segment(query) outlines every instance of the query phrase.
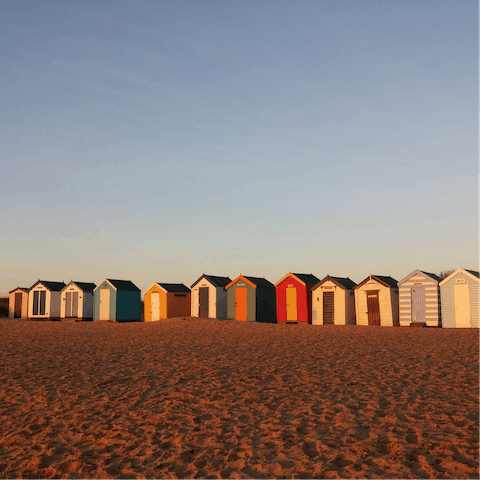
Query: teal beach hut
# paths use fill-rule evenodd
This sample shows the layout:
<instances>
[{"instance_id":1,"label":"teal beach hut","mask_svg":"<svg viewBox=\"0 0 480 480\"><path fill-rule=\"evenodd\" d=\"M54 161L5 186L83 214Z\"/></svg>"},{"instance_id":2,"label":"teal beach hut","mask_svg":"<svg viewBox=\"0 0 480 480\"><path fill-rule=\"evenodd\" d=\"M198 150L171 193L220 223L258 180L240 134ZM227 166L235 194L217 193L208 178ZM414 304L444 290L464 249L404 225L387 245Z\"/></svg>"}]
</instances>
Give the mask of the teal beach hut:
<instances>
[{"instance_id":1,"label":"teal beach hut","mask_svg":"<svg viewBox=\"0 0 480 480\"><path fill-rule=\"evenodd\" d=\"M93 319L96 321L101 320L105 321L108 320L121 322L136 321L140 321L141 301L141 290L130 281L109 279L105 278L94 290L94 312Z\"/></svg>"}]
</instances>

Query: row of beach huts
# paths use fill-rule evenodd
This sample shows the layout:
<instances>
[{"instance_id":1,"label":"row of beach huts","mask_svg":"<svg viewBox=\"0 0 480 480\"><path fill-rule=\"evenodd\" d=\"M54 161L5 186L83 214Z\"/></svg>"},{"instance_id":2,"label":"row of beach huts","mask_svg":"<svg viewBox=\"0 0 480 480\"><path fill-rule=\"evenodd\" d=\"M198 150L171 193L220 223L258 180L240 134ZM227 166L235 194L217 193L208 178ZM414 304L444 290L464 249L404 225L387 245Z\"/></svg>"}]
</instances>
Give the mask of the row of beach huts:
<instances>
[{"instance_id":1,"label":"row of beach huts","mask_svg":"<svg viewBox=\"0 0 480 480\"><path fill-rule=\"evenodd\" d=\"M263 278L240 275L233 281L227 277L203 275L189 288L183 284L155 282L144 294L144 315L141 319L141 290L130 281L105 278L100 284L73 281L69 283L39 280L29 288L18 287L10 292L9 313L10 318L48 320L69 319L103 321L153 321L184 316L275 323L289 323L306 322L316 325L329 325L426 326L449 328L479 328L479 272L460 268L443 279L434 274L416 270L398 282L390 276L370 275L358 284L348 278L327 275L322 281L312 274L288 273L274 284Z\"/></svg>"}]
</instances>

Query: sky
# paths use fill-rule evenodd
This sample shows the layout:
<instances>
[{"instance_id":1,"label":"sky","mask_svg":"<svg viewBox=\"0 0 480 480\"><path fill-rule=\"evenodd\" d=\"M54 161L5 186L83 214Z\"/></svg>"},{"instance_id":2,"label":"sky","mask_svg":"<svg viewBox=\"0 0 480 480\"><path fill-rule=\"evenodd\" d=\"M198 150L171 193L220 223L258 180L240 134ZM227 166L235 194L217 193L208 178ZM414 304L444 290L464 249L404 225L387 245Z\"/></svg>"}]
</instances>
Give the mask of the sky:
<instances>
[{"instance_id":1,"label":"sky","mask_svg":"<svg viewBox=\"0 0 480 480\"><path fill-rule=\"evenodd\" d=\"M478 2L469 0L366 0L96 1L82 2L3 0L0 5L0 246L0 293L32 285L36 280L101 282L104 277L131 280L144 291L154 282L182 282L189 286L203 273L234 278L240 274L263 277L274 283L288 272L346 276L358 282L370 274L390 275L399 281L417 268L434 273L460 267L478 269L478 22Z\"/></svg>"}]
</instances>

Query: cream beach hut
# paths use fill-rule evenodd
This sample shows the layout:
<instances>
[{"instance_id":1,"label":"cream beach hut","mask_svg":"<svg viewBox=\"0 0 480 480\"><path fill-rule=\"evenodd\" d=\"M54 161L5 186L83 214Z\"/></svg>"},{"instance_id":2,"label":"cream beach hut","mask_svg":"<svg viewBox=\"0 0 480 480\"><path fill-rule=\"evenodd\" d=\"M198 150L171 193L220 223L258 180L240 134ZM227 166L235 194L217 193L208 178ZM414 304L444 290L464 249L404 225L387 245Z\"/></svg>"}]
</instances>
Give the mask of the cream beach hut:
<instances>
[{"instance_id":1,"label":"cream beach hut","mask_svg":"<svg viewBox=\"0 0 480 480\"><path fill-rule=\"evenodd\" d=\"M197 317L223 319L227 319L227 294L226 287L232 280L228 277L216 276L203 274L198 280L191 285L191 316Z\"/></svg>"},{"instance_id":2,"label":"cream beach hut","mask_svg":"<svg viewBox=\"0 0 480 480\"><path fill-rule=\"evenodd\" d=\"M95 283L77 282L71 281L61 292L61 299L60 318L63 319L69 318L87 320L93 320L93 292L96 287Z\"/></svg>"},{"instance_id":3,"label":"cream beach hut","mask_svg":"<svg viewBox=\"0 0 480 480\"><path fill-rule=\"evenodd\" d=\"M398 282L399 292L399 318L400 326L426 326L439 327L441 316L440 303L440 295L439 282L442 280L437 275L419 270L416 270Z\"/></svg>"},{"instance_id":4,"label":"cream beach hut","mask_svg":"<svg viewBox=\"0 0 480 480\"><path fill-rule=\"evenodd\" d=\"M17 287L17 288L9 292L9 318L26 319L28 318L28 288Z\"/></svg>"},{"instance_id":5,"label":"cream beach hut","mask_svg":"<svg viewBox=\"0 0 480 480\"><path fill-rule=\"evenodd\" d=\"M58 282L38 280L29 290L28 301L28 317L32 319L46 320L51 319L60 319L61 290L66 286L64 282Z\"/></svg>"},{"instance_id":6,"label":"cream beach hut","mask_svg":"<svg viewBox=\"0 0 480 480\"><path fill-rule=\"evenodd\" d=\"M442 328L479 328L479 272L460 268L440 282L442 317Z\"/></svg>"},{"instance_id":7,"label":"cream beach hut","mask_svg":"<svg viewBox=\"0 0 480 480\"><path fill-rule=\"evenodd\" d=\"M399 303L398 285L396 280L389 276L371 275L354 287L355 295L356 325L399 326Z\"/></svg>"},{"instance_id":8,"label":"cream beach hut","mask_svg":"<svg viewBox=\"0 0 480 480\"><path fill-rule=\"evenodd\" d=\"M355 296L354 289L357 284L350 279L342 277L334 277L327 275L312 288L312 324L317 325L355 325L356 321L355 310Z\"/></svg>"}]
</instances>

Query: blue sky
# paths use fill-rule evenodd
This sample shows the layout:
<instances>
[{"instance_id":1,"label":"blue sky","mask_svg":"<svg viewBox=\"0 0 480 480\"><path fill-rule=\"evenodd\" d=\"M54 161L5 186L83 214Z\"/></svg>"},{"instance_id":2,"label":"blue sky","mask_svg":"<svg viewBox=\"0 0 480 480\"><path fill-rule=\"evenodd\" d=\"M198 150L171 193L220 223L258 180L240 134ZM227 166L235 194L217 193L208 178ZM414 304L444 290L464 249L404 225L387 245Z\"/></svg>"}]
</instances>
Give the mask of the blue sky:
<instances>
[{"instance_id":1,"label":"blue sky","mask_svg":"<svg viewBox=\"0 0 480 480\"><path fill-rule=\"evenodd\" d=\"M417 268L429 271L478 267L478 2L466 0L395 0L233 1L45 2L16 0L1 2L0 177L0 292L33 284L36 279L99 282L105 277L133 280L143 291L155 281L192 283L203 273L234 277L241 273L276 281L288 271L350 277L358 282L371 273L402 278Z\"/></svg>"}]
</instances>

